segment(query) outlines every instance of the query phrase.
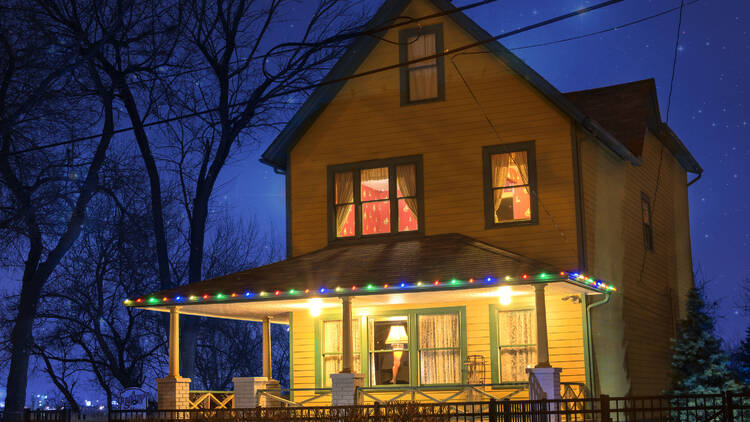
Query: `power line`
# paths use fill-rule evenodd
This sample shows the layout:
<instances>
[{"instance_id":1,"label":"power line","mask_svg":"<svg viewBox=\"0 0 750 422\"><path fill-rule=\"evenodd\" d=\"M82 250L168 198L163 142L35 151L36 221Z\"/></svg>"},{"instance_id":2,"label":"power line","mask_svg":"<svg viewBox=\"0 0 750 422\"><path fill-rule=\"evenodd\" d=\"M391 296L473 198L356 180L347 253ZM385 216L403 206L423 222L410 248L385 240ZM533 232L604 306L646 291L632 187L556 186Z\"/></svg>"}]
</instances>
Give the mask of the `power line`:
<instances>
[{"instance_id":1,"label":"power line","mask_svg":"<svg viewBox=\"0 0 750 422\"><path fill-rule=\"evenodd\" d=\"M453 54L521 33L545 26L622 2L625 0L609 0L533 24L522 27L515 30L451 49L447 49L432 55L370 70L339 78L324 80L318 83L277 93L276 96L282 96L342 82L406 66L425 61L433 60L444 56ZM55 143L6 153L10 156L71 144L97 138L103 134L96 134L72 139ZM207 109L143 124L144 128L219 111L218 107ZM133 126L114 130L111 134L117 134L133 130ZM245 105L250 101L243 101L229 105L230 108Z\"/></svg>"},{"instance_id":2,"label":"power line","mask_svg":"<svg viewBox=\"0 0 750 422\"><path fill-rule=\"evenodd\" d=\"M679 43L681 36L681 29L683 14L683 10L685 5L684 0L681 0L679 18L678 20L677 33L674 50L672 69L669 88L668 99L667 111L666 116L666 121L668 124L671 107L671 101L673 89L673 85L675 77L676 71L677 58L679 47Z\"/></svg>"},{"instance_id":3,"label":"power line","mask_svg":"<svg viewBox=\"0 0 750 422\"><path fill-rule=\"evenodd\" d=\"M514 51L547 46L585 38L596 35L619 30L640 23L668 14L677 10L681 10L683 6L677 6L649 16L635 20L619 25L614 26L601 30L563 39L528 45L510 48L508 49ZM701 0L693 0L684 4L685 6L694 4Z\"/></svg>"}]
</instances>

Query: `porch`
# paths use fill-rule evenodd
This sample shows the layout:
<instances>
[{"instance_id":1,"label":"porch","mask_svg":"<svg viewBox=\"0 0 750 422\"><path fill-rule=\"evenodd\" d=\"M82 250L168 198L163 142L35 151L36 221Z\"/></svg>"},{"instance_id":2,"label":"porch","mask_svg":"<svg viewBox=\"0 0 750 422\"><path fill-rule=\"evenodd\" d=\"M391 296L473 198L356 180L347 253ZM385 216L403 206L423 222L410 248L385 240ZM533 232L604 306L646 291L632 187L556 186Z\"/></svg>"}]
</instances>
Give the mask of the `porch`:
<instances>
[{"instance_id":1,"label":"porch","mask_svg":"<svg viewBox=\"0 0 750 422\"><path fill-rule=\"evenodd\" d=\"M377 403L384 404L405 400L439 403L512 399L584 398L591 384L588 315L588 295L613 292L614 288L579 274L560 271L462 236L436 236L404 241L333 248L245 272L135 299L126 304L170 313L170 373L159 381L159 409L242 408L273 406L329 406ZM260 377L234 378L234 392L190 392L190 380L179 376L179 314L261 321L263 326L263 371ZM271 374L270 323L289 325L291 386L282 390ZM299 279L279 283L278 274L295 270ZM392 261L393 255L414 257L413 262ZM438 273L449 274L452 278L437 278ZM334 279L336 283L318 281ZM352 280L373 280L365 283Z\"/></svg>"}]
</instances>

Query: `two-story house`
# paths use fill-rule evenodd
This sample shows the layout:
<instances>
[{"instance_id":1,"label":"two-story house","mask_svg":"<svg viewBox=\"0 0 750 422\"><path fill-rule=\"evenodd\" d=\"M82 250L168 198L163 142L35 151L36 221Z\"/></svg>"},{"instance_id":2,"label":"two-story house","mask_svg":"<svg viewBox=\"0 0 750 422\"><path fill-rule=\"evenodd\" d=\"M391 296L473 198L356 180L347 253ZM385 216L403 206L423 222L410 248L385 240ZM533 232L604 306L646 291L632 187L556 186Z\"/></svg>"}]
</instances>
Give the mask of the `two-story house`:
<instances>
[{"instance_id":1,"label":"two-story house","mask_svg":"<svg viewBox=\"0 0 750 422\"><path fill-rule=\"evenodd\" d=\"M362 400L474 398L528 397L529 372L561 377L561 394L658 394L669 385L670 342L677 319L684 315L684 296L693 283L688 214L688 172L699 176L702 169L681 141L661 119L653 79L563 94L498 42L488 42L457 53L451 52L491 36L446 0L395 0L385 2L370 23L376 29L404 17L438 16L357 39L327 76L332 83L318 87L262 156L262 161L285 175L286 187L288 257L285 261L125 301L130 305L173 312L171 377L160 381L160 407L180 407L181 395L168 392L188 388L178 374L176 337L178 314L265 321L264 376L271 378L269 323L289 324L292 391L288 399L298 403L340 403ZM357 75L397 63L402 66L361 76ZM235 408L253 404L235 396ZM260 377L235 382L240 384L264 382Z\"/></svg>"}]
</instances>

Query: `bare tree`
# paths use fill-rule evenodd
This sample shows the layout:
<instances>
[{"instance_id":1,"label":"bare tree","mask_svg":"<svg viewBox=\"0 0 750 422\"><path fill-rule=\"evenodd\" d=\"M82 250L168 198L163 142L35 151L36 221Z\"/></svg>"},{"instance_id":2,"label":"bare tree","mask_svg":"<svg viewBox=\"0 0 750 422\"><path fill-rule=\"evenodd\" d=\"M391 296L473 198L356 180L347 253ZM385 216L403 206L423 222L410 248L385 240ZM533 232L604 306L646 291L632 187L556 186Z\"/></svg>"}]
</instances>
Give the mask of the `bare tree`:
<instances>
[{"instance_id":1,"label":"bare tree","mask_svg":"<svg viewBox=\"0 0 750 422\"><path fill-rule=\"evenodd\" d=\"M34 349L33 326L43 288L63 258L78 238L86 218L88 204L97 192L99 172L105 160L114 127L113 92L98 79L90 74L92 54L99 46L82 53L77 47L47 36L34 10L27 8L24 2L8 1L0 11L0 192L0 230L3 238L11 241L3 246L24 252L18 266L21 276L19 292L12 310L15 314L8 339L10 360L6 387L5 418L12 419L19 417L24 405L28 377L29 357ZM56 142L86 130L94 130L102 135L74 147L38 150L40 146Z\"/></svg>"},{"instance_id":2,"label":"bare tree","mask_svg":"<svg viewBox=\"0 0 750 422\"><path fill-rule=\"evenodd\" d=\"M320 78L351 38L331 36L360 28L361 17L351 14L349 8L355 1L327 0L305 3L309 10L294 41L272 50L275 36L291 34L284 11L300 4L285 0L258 1L250 0L211 1L203 0L125 2L121 0L98 1L94 7L91 0L39 0L50 17L87 51L97 46L96 66L115 88L118 99L126 110L149 181L153 230L161 287L167 288L182 282L195 282L205 278L204 255L209 227L211 198L222 170L235 149L242 144L257 145L259 138L284 119L283 113L294 106L290 93ZM186 270L175 274L176 261L171 255L165 227L164 186L176 182L181 186L187 249ZM194 375L195 350L198 323L196 318L183 318L181 332L181 373L189 378ZM173 124L161 130L150 130L146 119L152 115L169 119Z\"/></svg>"},{"instance_id":3,"label":"bare tree","mask_svg":"<svg viewBox=\"0 0 750 422\"><path fill-rule=\"evenodd\" d=\"M44 336L39 339L39 355L45 362L46 371L54 381L68 367L73 366L89 375L106 395L109 407L119 390L130 387L142 387L147 379L160 375L166 361L166 341L157 316L152 312L122 306L122 300L140 293L157 289L159 285L153 249L153 238L149 222L148 199L141 189L145 181L138 166L128 166L127 162L139 158L121 155L109 162L105 171L106 183L102 190L107 192L92 203L88 223L82 237L61 264L44 295L38 316L44 324ZM55 383L66 397L72 396L62 384Z\"/></svg>"}]
</instances>

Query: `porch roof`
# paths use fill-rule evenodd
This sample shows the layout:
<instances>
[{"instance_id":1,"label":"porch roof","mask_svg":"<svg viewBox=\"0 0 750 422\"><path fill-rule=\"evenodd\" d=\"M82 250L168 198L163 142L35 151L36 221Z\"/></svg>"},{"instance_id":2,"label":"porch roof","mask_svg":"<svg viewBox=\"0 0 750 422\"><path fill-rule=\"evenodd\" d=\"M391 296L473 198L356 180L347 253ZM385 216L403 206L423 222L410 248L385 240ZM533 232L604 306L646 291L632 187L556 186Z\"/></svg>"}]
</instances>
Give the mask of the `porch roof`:
<instances>
[{"instance_id":1,"label":"porch roof","mask_svg":"<svg viewBox=\"0 0 750 422\"><path fill-rule=\"evenodd\" d=\"M388 238L380 241L346 242L271 264L126 300L126 306L161 308L178 305L188 307L192 305L225 304L237 302L286 301L320 297L375 295L491 287L506 284L510 285L567 281L597 292L610 291L615 289L600 281L575 273L570 273L460 234Z\"/></svg>"}]
</instances>

